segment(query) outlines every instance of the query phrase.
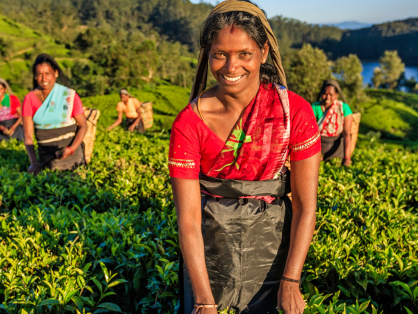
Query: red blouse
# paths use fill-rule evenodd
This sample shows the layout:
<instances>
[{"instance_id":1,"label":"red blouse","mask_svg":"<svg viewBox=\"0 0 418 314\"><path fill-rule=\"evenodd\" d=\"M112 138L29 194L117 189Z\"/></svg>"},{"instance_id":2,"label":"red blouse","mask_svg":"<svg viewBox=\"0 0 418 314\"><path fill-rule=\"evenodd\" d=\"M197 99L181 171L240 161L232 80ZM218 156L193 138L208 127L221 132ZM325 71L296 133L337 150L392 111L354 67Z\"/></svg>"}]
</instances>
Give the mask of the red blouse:
<instances>
[{"instance_id":1,"label":"red blouse","mask_svg":"<svg viewBox=\"0 0 418 314\"><path fill-rule=\"evenodd\" d=\"M26 95L23 103L22 116L25 117L33 117L41 106L42 104L33 91L31 91ZM73 117L84 113L83 106L80 98L78 94L76 92L74 99L73 107L73 111L71 117Z\"/></svg>"},{"instance_id":2,"label":"red blouse","mask_svg":"<svg viewBox=\"0 0 418 314\"><path fill-rule=\"evenodd\" d=\"M224 147L225 143L200 119L189 104L188 106L181 111L173 123L171 137L169 153L169 168L171 177L189 179L197 179L200 172L207 174L215 162L216 158L220 153ZM291 130L289 148L291 160L296 161L306 159L316 154L321 151L318 128L314 114L311 105L301 97L294 93L289 91L288 94L290 106ZM277 92L274 88L269 92Z\"/></svg>"}]
</instances>

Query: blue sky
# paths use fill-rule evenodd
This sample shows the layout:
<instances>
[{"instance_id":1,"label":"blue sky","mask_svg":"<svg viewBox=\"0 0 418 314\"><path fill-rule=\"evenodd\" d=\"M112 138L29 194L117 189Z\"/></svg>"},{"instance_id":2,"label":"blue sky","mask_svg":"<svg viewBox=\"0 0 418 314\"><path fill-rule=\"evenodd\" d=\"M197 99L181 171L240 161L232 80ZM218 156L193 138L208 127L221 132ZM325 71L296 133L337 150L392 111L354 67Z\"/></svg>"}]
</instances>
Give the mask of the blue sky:
<instances>
[{"instance_id":1,"label":"blue sky","mask_svg":"<svg viewBox=\"0 0 418 314\"><path fill-rule=\"evenodd\" d=\"M337 23L347 21L355 21L373 24L396 20L405 19L411 17L418 17L418 0L397 0L393 1L385 0L348 0L343 1L339 0L289 0L285 1L281 0L254 0L253 2L257 4L267 12L268 17L272 17L276 15L281 15L310 23ZM204 2L215 4L220 1L215 0L205 0ZM200 0L192 0L190 1L197 4Z\"/></svg>"}]
</instances>

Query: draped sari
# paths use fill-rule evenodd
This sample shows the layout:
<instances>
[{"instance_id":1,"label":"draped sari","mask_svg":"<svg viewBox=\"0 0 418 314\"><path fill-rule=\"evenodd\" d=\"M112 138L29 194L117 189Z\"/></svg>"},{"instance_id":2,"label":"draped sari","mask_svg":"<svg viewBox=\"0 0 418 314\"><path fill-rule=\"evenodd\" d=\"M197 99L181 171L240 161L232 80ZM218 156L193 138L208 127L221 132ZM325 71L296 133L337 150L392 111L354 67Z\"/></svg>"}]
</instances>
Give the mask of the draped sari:
<instances>
[{"instance_id":1,"label":"draped sari","mask_svg":"<svg viewBox=\"0 0 418 314\"><path fill-rule=\"evenodd\" d=\"M206 265L213 295L220 309L230 308L239 313L276 313L277 297L281 277L286 263L290 240L290 229L292 213L290 199L285 195L290 192L290 173L284 165L289 152L293 153L296 159L309 157L320 151L318 128L310 105L298 96L287 91L283 86L271 85L267 88L261 86L256 96L243 111L225 143L221 143L205 124L198 123L194 112L188 106L174 122L170 146L169 165L171 177L196 178L193 171L200 162L200 168L198 177L202 194L202 231L205 253ZM183 267L184 273L180 276L181 286L181 313L191 313L194 301L187 269ZM288 95L291 95L294 107L292 110ZM189 132L189 126L195 131ZM306 155L297 155L304 151ZM197 145L193 152L194 142Z\"/></svg>"},{"instance_id":2,"label":"draped sari","mask_svg":"<svg viewBox=\"0 0 418 314\"><path fill-rule=\"evenodd\" d=\"M39 160L41 167L46 167L51 169L64 170L72 169L81 164L85 164L84 153L82 145L77 148L72 155L63 160L57 159L55 152L71 145L76 135L78 128L75 120L72 116L75 95L75 91L71 89L56 83L53 89L33 116L33 120L35 128L35 135L38 145Z\"/></svg>"}]
</instances>

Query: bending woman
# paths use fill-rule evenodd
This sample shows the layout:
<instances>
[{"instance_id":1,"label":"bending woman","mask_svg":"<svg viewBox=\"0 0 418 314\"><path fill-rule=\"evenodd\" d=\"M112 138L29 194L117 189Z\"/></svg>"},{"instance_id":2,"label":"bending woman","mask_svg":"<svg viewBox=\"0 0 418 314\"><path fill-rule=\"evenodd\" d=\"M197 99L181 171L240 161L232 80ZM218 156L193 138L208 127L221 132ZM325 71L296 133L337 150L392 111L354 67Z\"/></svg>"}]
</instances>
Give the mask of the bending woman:
<instances>
[{"instance_id":1,"label":"bending woman","mask_svg":"<svg viewBox=\"0 0 418 314\"><path fill-rule=\"evenodd\" d=\"M142 121L140 116L141 104L138 99L134 98L128 91L128 90L124 88L120 90L120 94L121 102L118 103L116 109L118 112L118 117L116 121L112 125L107 128L107 130L111 130L122 123L123 119L123 113L125 113L126 118L125 125L130 132L136 130L141 133L145 133L145 129Z\"/></svg>"},{"instance_id":2,"label":"bending woman","mask_svg":"<svg viewBox=\"0 0 418 314\"><path fill-rule=\"evenodd\" d=\"M339 158L345 166L351 166L351 128L353 119L351 110L349 106L346 102L340 86L338 82L334 80L328 80L324 82L318 97L318 101L312 104L312 107L317 121L321 137L321 141L323 160L327 161L334 158ZM339 95L343 101L338 100Z\"/></svg>"},{"instance_id":3,"label":"bending woman","mask_svg":"<svg viewBox=\"0 0 418 314\"><path fill-rule=\"evenodd\" d=\"M33 66L34 84L34 90L25 96L23 107L23 118L25 145L31 164L27 172L37 174L43 167L60 170L69 170L85 163L84 154L82 143L87 130L87 125L82 103L79 96L74 90L69 88L67 80L59 66L53 58L46 54L42 54L37 57ZM39 162L37 159L34 147L33 137L34 131L38 145ZM59 78L64 85L56 83Z\"/></svg>"},{"instance_id":4,"label":"bending woman","mask_svg":"<svg viewBox=\"0 0 418 314\"><path fill-rule=\"evenodd\" d=\"M22 120L22 113L20 100L14 95L8 84L4 79L0 79L0 141L5 140L9 140L10 138L14 138L21 141L23 140L23 131L21 126Z\"/></svg>"},{"instance_id":5,"label":"bending woman","mask_svg":"<svg viewBox=\"0 0 418 314\"><path fill-rule=\"evenodd\" d=\"M276 41L264 12L250 2L231 0L218 4L204 23L200 39L201 50L190 103L178 116L173 124L168 162L178 220L180 245L185 267L180 266L181 296L181 313L191 314L193 308L200 313L217 314L216 306L222 310L228 307L238 313L277 313L276 305L287 314L303 313L305 305L299 287L301 272L314 233L320 151L320 143L318 129L310 104L300 97L286 89L286 81ZM208 60L210 69L219 84L205 91ZM290 153L292 173L283 165ZM286 194L292 186L293 206ZM266 62L269 52L274 65Z\"/></svg>"}]
</instances>

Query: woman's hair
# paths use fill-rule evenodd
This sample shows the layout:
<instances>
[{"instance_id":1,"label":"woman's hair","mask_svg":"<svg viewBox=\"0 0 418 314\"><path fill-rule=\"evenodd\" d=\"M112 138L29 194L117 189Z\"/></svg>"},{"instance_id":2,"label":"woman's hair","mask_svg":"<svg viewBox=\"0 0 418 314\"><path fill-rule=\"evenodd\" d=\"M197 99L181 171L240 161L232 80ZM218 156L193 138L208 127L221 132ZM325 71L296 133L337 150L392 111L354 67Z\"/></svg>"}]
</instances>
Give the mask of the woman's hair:
<instances>
[{"instance_id":1,"label":"woman's hair","mask_svg":"<svg viewBox=\"0 0 418 314\"><path fill-rule=\"evenodd\" d=\"M127 88L122 88L121 90L120 88L119 95L125 94L123 95L126 95L130 97L134 97L128 92Z\"/></svg>"},{"instance_id":2,"label":"woman's hair","mask_svg":"<svg viewBox=\"0 0 418 314\"><path fill-rule=\"evenodd\" d=\"M13 93L9 85L6 80L0 78L0 83L4 88L6 91L7 92L11 95L13 95Z\"/></svg>"},{"instance_id":3,"label":"woman's hair","mask_svg":"<svg viewBox=\"0 0 418 314\"><path fill-rule=\"evenodd\" d=\"M200 35L200 47L208 53L211 46L220 31L226 27L233 25L243 30L256 42L260 49L262 49L267 41L268 44L268 38L260 18L246 12L238 11L231 11L233 12L219 13L215 14L206 21ZM265 85L272 83L280 84L280 80L276 69L272 64L265 63L260 66L260 81ZM239 0L242 1L253 3L247 0ZM264 10L263 13L267 16Z\"/></svg>"},{"instance_id":4,"label":"woman's hair","mask_svg":"<svg viewBox=\"0 0 418 314\"><path fill-rule=\"evenodd\" d=\"M333 87L336 94L340 94L339 93L337 89L334 85L330 84L326 84L323 88L321 92L321 94L325 93L326 88L330 86Z\"/></svg>"},{"instance_id":5,"label":"woman's hair","mask_svg":"<svg viewBox=\"0 0 418 314\"><path fill-rule=\"evenodd\" d=\"M35 77L36 77L36 68L37 66L42 64L46 64L50 65L53 70L58 72L58 78L64 86L69 87L69 84L67 79L62 70L58 64L54 59L54 58L47 54L40 54L36 58L32 68L33 76L34 77L33 82L33 89L37 88L39 86L37 81Z\"/></svg>"}]
</instances>

